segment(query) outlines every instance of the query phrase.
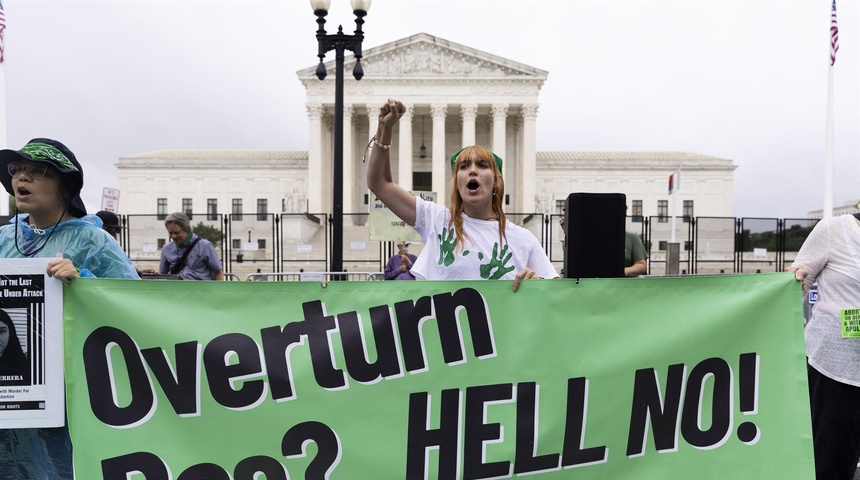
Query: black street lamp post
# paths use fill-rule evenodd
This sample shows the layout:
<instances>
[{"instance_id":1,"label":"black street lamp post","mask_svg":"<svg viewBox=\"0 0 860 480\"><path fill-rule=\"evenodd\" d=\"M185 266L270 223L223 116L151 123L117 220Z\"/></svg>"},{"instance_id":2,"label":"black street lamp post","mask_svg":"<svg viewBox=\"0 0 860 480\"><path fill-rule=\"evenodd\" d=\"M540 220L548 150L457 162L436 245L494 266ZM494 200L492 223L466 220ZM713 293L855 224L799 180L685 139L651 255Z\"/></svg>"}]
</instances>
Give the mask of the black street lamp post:
<instances>
[{"instance_id":1,"label":"black street lamp post","mask_svg":"<svg viewBox=\"0 0 860 480\"><path fill-rule=\"evenodd\" d=\"M364 76L361 65L363 33L362 29L363 19L370 7L371 0L350 0L356 20L356 29L353 35L345 35L340 25L336 34L327 34L325 28L325 20L331 0L310 0L319 27L316 34L318 42L318 55L320 62L316 70L316 76L322 81L327 74L323 59L328 51L335 50L335 70L334 148L333 163L333 218L330 272L343 272L343 126L344 94L344 52L348 50L354 53L356 61L352 76L358 81Z\"/></svg>"}]
</instances>

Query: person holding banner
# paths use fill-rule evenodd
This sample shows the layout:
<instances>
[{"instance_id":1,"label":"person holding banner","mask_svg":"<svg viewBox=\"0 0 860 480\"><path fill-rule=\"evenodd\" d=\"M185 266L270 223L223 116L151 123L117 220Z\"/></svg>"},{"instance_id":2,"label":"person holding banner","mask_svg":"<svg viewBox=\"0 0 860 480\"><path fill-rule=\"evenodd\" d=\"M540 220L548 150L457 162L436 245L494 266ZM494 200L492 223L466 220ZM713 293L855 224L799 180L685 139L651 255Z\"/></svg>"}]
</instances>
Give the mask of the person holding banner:
<instances>
[{"instance_id":1,"label":"person holding banner","mask_svg":"<svg viewBox=\"0 0 860 480\"><path fill-rule=\"evenodd\" d=\"M8 193L14 197L19 213L10 220L10 224L0 227L0 258L57 257L47 264L47 274L67 284L77 277L139 278L134 267L117 242L100 228L101 222L97 217L88 214L79 194L83 185L83 169L73 153L63 144L55 140L36 137L19 150L0 150L0 182ZM17 480L21 479L72 478L72 449L67 426L55 428L33 428L0 430L0 468L4 479Z\"/></svg>"},{"instance_id":2,"label":"person holding banner","mask_svg":"<svg viewBox=\"0 0 860 480\"><path fill-rule=\"evenodd\" d=\"M787 271L794 272L796 280L804 283L804 294L816 282L818 286L819 298L813 306L805 331L816 477L820 479L853 479L860 457L860 350L860 213L855 216L845 215L820 220L801 247L794 261Z\"/></svg>"},{"instance_id":3,"label":"person holding banner","mask_svg":"<svg viewBox=\"0 0 860 480\"><path fill-rule=\"evenodd\" d=\"M100 228L101 221L94 216L89 216L79 194L83 184L83 169L71 151L59 141L36 137L19 151L6 149L0 151L0 181L7 192L15 198L18 211L24 213L14 216L8 225L0 227L0 258L58 257L47 265L47 273L67 284L76 277L139 278L131 262L116 242Z\"/></svg>"},{"instance_id":4,"label":"person holding banner","mask_svg":"<svg viewBox=\"0 0 860 480\"><path fill-rule=\"evenodd\" d=\"M453 176L450 192L450 209L414 197L392 180L389 153L394 126L407 109L402 102L390 99L380 108L377 132L368 145L371 150L368 160L367 183L371 191L394 213L418 232L426 245L411 270L416 278L426 280L467 279L498 279L513 280L513 291L517 291L523 279L546 278L558 278L557 273L534 235L526 229L507 222L502 207L504 200L504 182L502 176L502 159L486 147L468 146L451 156L450 161Z\"/></svg>"}]
</instances>

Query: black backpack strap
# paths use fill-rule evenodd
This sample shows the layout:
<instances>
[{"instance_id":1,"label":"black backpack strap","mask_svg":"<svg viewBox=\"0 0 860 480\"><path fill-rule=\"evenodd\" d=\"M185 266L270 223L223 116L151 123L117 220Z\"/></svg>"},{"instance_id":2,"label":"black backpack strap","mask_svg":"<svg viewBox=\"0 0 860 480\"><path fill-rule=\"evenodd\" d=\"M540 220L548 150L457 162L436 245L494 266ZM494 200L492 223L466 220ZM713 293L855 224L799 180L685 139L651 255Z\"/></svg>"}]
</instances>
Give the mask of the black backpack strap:
<instances>
[{"instance_id":1,"label":"black backpack strap","mask_svg":"<svg viewBox=\"0 0 860 480\"><path fill-rule=\"evenodd\" d=\"M184 254L182 256L174 266L170 270L170 274L179 274L186 265L187 259L190 253L201 237L198 236L185 250Z\"/></svg>"}]
</instances>

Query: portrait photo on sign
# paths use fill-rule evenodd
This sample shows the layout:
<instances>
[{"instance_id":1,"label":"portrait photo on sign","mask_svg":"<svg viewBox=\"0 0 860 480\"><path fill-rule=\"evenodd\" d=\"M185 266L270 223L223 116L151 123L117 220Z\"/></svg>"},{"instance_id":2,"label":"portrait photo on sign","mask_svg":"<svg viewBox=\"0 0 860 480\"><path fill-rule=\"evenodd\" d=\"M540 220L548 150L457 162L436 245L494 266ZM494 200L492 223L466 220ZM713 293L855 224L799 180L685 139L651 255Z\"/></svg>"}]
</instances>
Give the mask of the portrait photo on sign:
<instances>
[{"instance_id":1,"label":"portrait photo on sign","mask_svg":"<svg viewBox=\"0 0 860 480\"><path fill-rule=\"evenodd\" d=\"M26 309L18 308L0 309L0 385L31 385L31 364L29 359Z\"/></svg>"}]
</instances>

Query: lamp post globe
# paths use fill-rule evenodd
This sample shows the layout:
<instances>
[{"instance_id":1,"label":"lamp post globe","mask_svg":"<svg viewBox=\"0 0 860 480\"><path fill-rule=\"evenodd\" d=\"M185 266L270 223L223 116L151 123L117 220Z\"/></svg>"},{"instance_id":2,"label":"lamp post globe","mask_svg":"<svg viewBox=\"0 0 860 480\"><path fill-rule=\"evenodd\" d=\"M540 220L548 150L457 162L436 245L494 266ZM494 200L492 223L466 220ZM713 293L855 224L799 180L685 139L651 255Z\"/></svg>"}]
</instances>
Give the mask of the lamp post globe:
<instances>
[{"instance_id":1,"label":"lamp post globe","mask_svg":"<svg viewBox=\"0 0 860 480\"><path fill-rule=\"evenodd\" d=\"M331 0L310 0L311 8L316 12L320 10L328 12L331 4Z\"/></svg>"},{"instance_id":2,"label":"lamp post globe","mask_svg":"<svg viewBox=\"0 0 860 480\"><path fill-rule=\"evenodd\" d=\"M372 0L351 0L351 5L354 11L362 11L366 14L369 10L372 2Z\"/></svg>"}]
</instances>

